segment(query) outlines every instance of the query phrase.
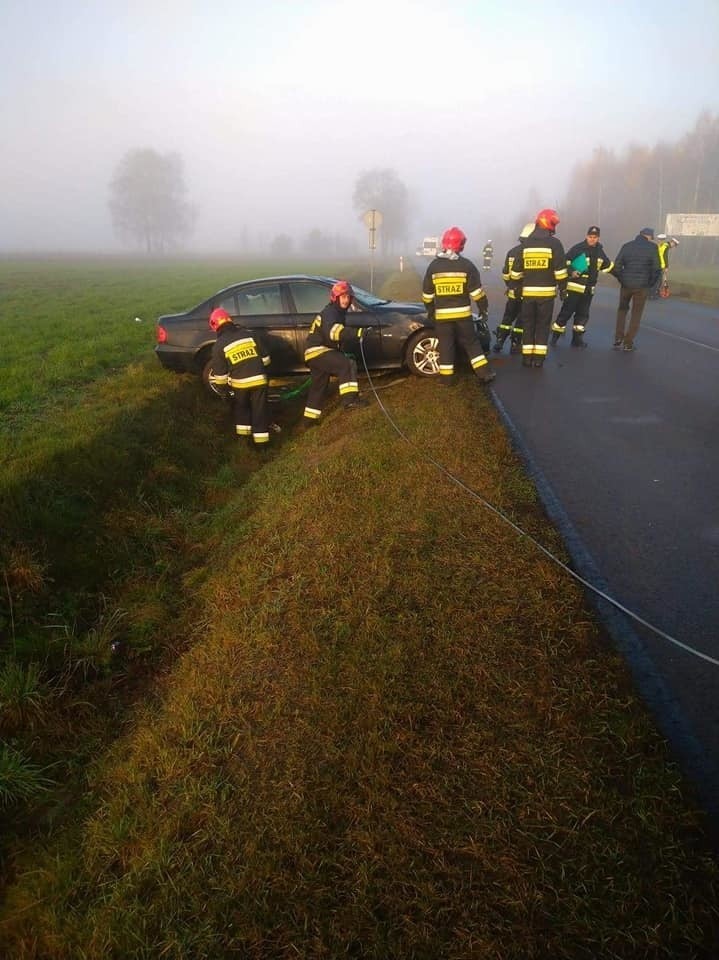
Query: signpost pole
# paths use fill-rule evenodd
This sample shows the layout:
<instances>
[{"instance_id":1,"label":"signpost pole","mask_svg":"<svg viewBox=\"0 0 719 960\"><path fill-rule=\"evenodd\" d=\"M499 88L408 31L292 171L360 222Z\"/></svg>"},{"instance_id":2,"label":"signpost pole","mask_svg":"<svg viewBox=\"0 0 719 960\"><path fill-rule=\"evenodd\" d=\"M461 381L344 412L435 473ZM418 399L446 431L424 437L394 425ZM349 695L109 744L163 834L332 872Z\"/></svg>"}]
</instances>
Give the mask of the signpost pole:
<instances>
[{"instance_id":1,"label":"signpost pole","mask_svg":"<svg viewBox=\"0 0 719 960\"><path fill-rule=\"evenodd\" d=\"M382 214L377 209L372 209L363 214L363 220L368 229L370 257L370 292L373 293L374 277L374 254L376 247L376 232L382 221Z\"/></svg>"}]
</instances>

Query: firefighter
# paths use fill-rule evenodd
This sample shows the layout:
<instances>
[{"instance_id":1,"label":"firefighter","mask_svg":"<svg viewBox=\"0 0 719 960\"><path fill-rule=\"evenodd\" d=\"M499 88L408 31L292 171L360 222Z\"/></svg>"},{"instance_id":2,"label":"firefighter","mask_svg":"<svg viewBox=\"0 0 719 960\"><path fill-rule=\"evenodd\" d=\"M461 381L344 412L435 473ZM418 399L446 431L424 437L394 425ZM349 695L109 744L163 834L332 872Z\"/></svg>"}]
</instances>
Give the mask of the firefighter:
<instances>
[{"instance_id":1,"label":"firefighter","mask_svg":"<svg viewBox=\"0 0 719 960\"><path fill-rule=\"evenodd\" d=\"M492 241L490 240L483 246L483 266L485 270L490 270L493 257L493 248Z\"/></svg>"},{"instance_id":2,"label":"firefighter","mask_svg":"<svg viewBox=\"0 0 719 960\"><path fill-rule=\"evenodd\" d=\"M359 395L356 362L342 351L341 347L358 342L372 327L350 327L345 325L346 314L352 304L354 295L351 285L345 280L339 280L331 287L330 301L314 319L311 325L304 352L304 358L309 367L312 378L303 417L305 427L316 425L321 416L325 397L331 376L339 380L339 394L345 410L367 404Z\"/></svg>"},{"instance_id":3,"label":"firefighter","mask_svg":"<svg viewBox=\"0 0 719 960\"><path fill-rule=\"evenodd\" d=\"M258 447L270 442L270 421L268 403L268 379L265 369L270 363L270 357L257 334L232 321L230 314L222 308L216 308L210 313L209 326L217 335L212 354L212 370L209 380L219 393L233 397L236 436L249 438L252 445Z\"/></svg>"},{"instance_id":4,"label":"firefighter","mask_svg":"<svg viewBox=\"0 0 719 960\"><path fill-rule=\"evenodd\" d=\"M668 279L669 257L670 252L679 242L675 237L667 237L667 234L657 234L657 245L659 256L661 271L661 275L651 292L650 299L659 299L661 290L664 286L668 287Z\"/></svg>"},{"instance_id":5,"label":"firefighter","mask_svg":"<svg viewBox=\"0 0 719 960\"><path fill-rule=\"evenodd\" d=\"M474 263L462 255L466 240L464 233L456 226L444 231L441 242L442 250L427 268L423 283L423 301L427 308L429 318L434 320L439 346L439 382L445 386L454 383L455 356L458 343L465 351L473 370L481 383L488 384L497 376L491 371L472 318L472 303L476 304L480 315L487 313L487 297L482 287L479 271Z\"/></svg>"},{"instance_id":6,"label":"firefighter","mask_svg":"<svg viewBox=\"0 0 719 960\"><path fill-rule=\"evenodd\" d=\"M502 319L495 332L496 342L493 348L494 352L500 353L507 338L511 336L510 354L521 353L522 329L518 322L519 315L521 308L521 296L510 282L510 274L514 261L521 251L523 244L534 229L535 224L531 221L523 227L518 237L519 243L513 247L507 252L503 267L502 278L506 286L506 295L507 299Z\"/></svg>"},{"instance_id":7,"label":"firefighter","mask_svg":"<svg viewBox=\"0 0 719 960\"><path fill-rule=\"evenodd\" d=\"M558 290L563 300L566 295L567 270L564 249L560 241L554 234L560 219L555 210L547 208L539 212L535 220L535 227L522 247L510 271L510 279L517 293L522 297L520 320L523 330L522 347L522 366L541 368L545 360L554 302Z\"/></svg>"},{"instance_id":8,"label":"firefighter","mask_svg":"<svg viewBox=\"0 0 719 960\"><path fill-rule=\"evenodd\" d=\"M588 345L583 338L589 319L589 313L599 272L608 274L615 266L605 252L600 241L600 226L592 225L588 229L584 240L574 245L567 251L566 260L568 269L567 296L552 327L551 344L556 345L559 339L565 332L567 323L573 318L571 347L584 348Z\"/></svg>"}]
</instances>

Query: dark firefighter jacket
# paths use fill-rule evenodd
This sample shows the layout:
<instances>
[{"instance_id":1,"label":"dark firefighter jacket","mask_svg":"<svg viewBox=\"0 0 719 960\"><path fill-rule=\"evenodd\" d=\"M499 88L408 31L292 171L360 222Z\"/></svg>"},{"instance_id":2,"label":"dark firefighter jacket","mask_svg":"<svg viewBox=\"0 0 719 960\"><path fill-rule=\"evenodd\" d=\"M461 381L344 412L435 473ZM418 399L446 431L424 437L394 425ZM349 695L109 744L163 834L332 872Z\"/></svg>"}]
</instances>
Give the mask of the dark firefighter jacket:
<instances>
[{"instance_id":1,"label":"dark firefighter jacket","mask_svg":"<svg viewBox=\"0 0 719 960\"><path fill-rule=\"evenodd\" d=\"M472 317L472 302L477 303L481 314L486 309L486 295L482 287L479 271L474 263L461 255L451 258L445 254L437 256L430 264L424 276L422 299L428 310L428 315L438 322L457 320Z\"/></svg>"},{"instance_id":2,"label":"dark firefighter jacket","mask_svg":"<svg viewBox=\"0 0 719 960\"><path fill-rule=\"evenodd\" d=\"M524 245L525 241L521 240L518 244L511 248L506 254L502 272L502 278L507 286L507 296L511 299L521 299L521 293L514 284L510 283L511 272L514 262L521 252Z\"/></svg>"},{"instance_id":3,"label":"dark firefighter jacket","mask_svg":"<svg viewBox=\"0 0 719 960\"><path fill-rule=\"evenodd\" d=\"M653 287L661 279L661 270L658 250L656 244L640 233L635 239L624 244L621 248L615 262L613 273L622 286L634 289Z\"/></svg>"},{"instance_id":4,"label":"dark firefighter jacket","mask_svg":"<svg viewBox=\"0 0 719 960\"><path fill-rule=\"evenodd\" d=\"M572 246L567 252L566 259L569 274L567 284L568 292L583 293L588 290L593 293L599 272L608 273L613 269L614 264L607 256L600 242L593 246L584 240ZM581 254L585 255L588 261L588 268L577 277L573 277L571 264Z\"/></svg>"},{"instance_id":5,"label":"dark firefighter jacket","mask_svg":"<svg viewBox=\"0 0 719 960\"><path fill-rule=\"evenodd\" d=\"M224 323L219 329L212 353L212 372L209 379L212 384L220 387L227 386L235 390L249 389L266 385L268 381L265 369L270 363L270 357L257 334L252 333L243 327L232 323Z\"/></svg>"},{"instance_id":6,"label":"dark firefighter jacket","mask_svg":"<svg viewBox=\"0 0 719 960\"><path fill-rule=\"evenodd\" d=\"M361 327L349 327L345 325L346 311L337 303L328 303L314 319L310 327L310 331L306 341L304 355L305 363L328 351L340 349L361 338L363 331Z\"/></svg>"},{"instance_id":7,"label":"dark firefighter jacket","mask_svg":"<svg viewBox=\"0 0 719 960\"><path fill-rule=\"evenodd\" d=\"M509 273L517 294L525 299L541 299L554 298L558 290L566 287L567 273L565 253L561 241L545 228L535 227L534 231L528 236Z\"/></svg>"}]
</instances>

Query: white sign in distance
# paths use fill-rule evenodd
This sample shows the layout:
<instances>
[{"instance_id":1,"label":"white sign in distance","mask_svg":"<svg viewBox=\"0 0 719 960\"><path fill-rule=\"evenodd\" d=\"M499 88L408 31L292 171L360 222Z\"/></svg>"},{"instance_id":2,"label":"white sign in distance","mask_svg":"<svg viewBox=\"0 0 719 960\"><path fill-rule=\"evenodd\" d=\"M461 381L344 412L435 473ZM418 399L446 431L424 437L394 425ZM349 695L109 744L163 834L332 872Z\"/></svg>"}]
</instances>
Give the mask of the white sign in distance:
<instances>
[{"instance_id":1,"label":"white sign in distance","mask_svg":"<svg viewBox=\"0 0 719 960\"><path fill-rule=\"evenodd\" d=\"M668 235L685 236L694 236L715 237L719 236L719 214L678 214L667 214L665 231Z\"/></svg>"}]
</instances>

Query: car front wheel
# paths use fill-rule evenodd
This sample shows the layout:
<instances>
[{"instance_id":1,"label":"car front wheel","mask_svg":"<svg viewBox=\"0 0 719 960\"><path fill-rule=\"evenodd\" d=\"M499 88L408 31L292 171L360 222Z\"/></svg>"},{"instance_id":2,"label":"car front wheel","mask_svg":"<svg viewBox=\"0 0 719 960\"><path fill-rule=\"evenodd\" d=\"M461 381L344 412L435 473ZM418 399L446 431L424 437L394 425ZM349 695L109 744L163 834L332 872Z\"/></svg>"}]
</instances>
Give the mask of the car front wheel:
<instances>
[{"instance_id":1,"label":"car front wheel","mask_svg":"<svg viewBox=\"0 0 719 960\"><path fill-rule=\"evenodd\" d=\"M429 330L423 330L414 335L408 343L406 358L407 366L412 374L425 377L438 375L439 369L439 356L438 339Z\"/></svg>"}]
</instances>

